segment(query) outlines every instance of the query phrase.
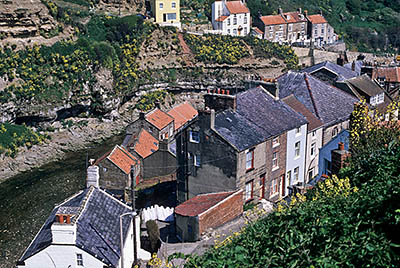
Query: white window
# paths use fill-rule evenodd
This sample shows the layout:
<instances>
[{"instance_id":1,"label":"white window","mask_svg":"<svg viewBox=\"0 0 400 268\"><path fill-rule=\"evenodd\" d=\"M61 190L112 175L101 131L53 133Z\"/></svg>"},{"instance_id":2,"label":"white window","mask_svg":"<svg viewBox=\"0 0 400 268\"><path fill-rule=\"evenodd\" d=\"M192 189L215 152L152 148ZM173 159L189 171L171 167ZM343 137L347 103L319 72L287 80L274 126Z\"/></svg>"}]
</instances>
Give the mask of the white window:
<instances>
[{"instance_id":1,"label":"white window","mask_svg":"<svg viewBox=\"0 0 400 268\"><path fill-rule=\"evenodd\" d=\"M272 166L273 168L277 168L278 166L278 153L276 152L273 153L272 162Z\"/></svg>"},{"instance_id":2,"label":"white window","mask_svg":"<svg viewBox=\"0 0 400 268\"><path fill-rule=\"evenodd\" d=\"M292 31L292 24L289 24L288 29L290 31Z\"/></svg>"},{"instance_id":3,"label":"white window","mask_svg":"<svg viewBox=\"0 0 400 268\"><path fill-rule=\"evenodd\" d=\"M296 167L294 170L294 175L293 173L294 177L294 181L297 182L299 178L299 167Z\"/></svg>"},{"instance_id":4,"label":"white window","mask_svg":"<svg viewBox=\"0 0 400 268\"><path fill-rule=\"evenodd\" d=\"M249 181L251 182L246 183L245 188L245 200L247 201L252 199L253 197L253 181Z\"/></svg>"},{"instance_id":5,"label":"white window","mask_svg":"<svg viewBox=\"0 0 400 268\"><path fill-rule=\"evenodd\" d=\"M338 132L338 128L336 127L334 127L332 131L332 137L333 137L337 136Z\"/></svg>"},{"instance_id":6,"label":"white window","mask_svg":"<svg viewBox=\"0 0 400 268\"><path fill-rule=\"evenodd\" d=\"M283 25L280 25L279 29L282 31L283 29Z\"/></svg>"},{"instance_id":7,"label":"white window","mask_svg":"<svg viewBox=\"0 0 400 268\"><path fill-rule=\"evenodd\" d=\"M279 178L276 178L271 181L270 192L270 196L277 194L279 190Z\"/></svg>"},{"instance_id":8,"label":"white window","mask_svg":"<svg viewBox=\"0 0 400 268\"><path fill-rule=\"evenodd\" d=\"M315 156L316 152L316 143L312 143L311 146L311 150L310 154L311 156Z\"/></svg>"},{"instance_id":9,"label":"white window","mask_svg":"<svg viewBox=\"0 0 400 268\"><path fill-rule=\"evenodd\" d=\"M244 24L247 24L247 14L245 14L244 17Z\"/></svg>"},{"instance_id":10,"label":"white window","mask_svg":"<svg viewBox=\"0 0 400 268\"><path fill-rule=\"evenodd\" d=\"M196 143L199 143L200 141L200 136L199 132L195 131L190 131L190 138L189 136L190 142Z\"/></svg>"},{"instance_id":11,"label":"white window","mask_svg":"<svg viewBox=\"0 0 400 268\"><path fill-rule=\"evenodd\" d=\"M159 3L159 9L163 9L163 3Z\"/></svg>"},{"instance_id":12,"label":"white window","mask_svg":"<svg viewBox=\"0 0 400 268\"><path fill-rule=\"evenodd\" d=\"M79 266L83 266L83 258L82 254L77 253L76 255L77 265Z\"/></svg>"},{"instance_id":13,"label":"white window","mask_svg":"<svg viewBox=\"0 0 400 268\"><path fill-rule=\"evenodd\" d=\"M194 156L194 165L198 167L200 167L201 163L201 158L200 153L196 153Z\"/></svg>"},{"instance_id":14,"label":"white window","mask_svg":"<svg viewBox=\"0 0 400 268\"><path fill-rule=\"evenodd\" d=\"M273 38L273 32L270 32L270 38Z\"/></svg>"},{"instance_id":15,"label":"white window","mask_svg":"<svg viewBox=\"0 0 400 268\"><path fill-rule=\"evenodd\" d=\"M171 5L172 8L176 8L176 3L174 2L172 2Z\"/></svg>"},{"instance_id":16,"label":"white window","mask_svg":"<svg viewBox=\"0 0 400 268\"><path fill-rule=\"evenodd\" d=\"M377 96L378 97L377 104L383 103L384 101L384 93L382 93Z\"/></svg>"},{"instance_id":17,"label":"white window","mask_svg":"<svg viewBox=\"0 0 400 268\"><path fill-rule=\"evenodd\" d=\"M300 141L299 141L295 143L295 157L299 157L300 155Z\"/></svg>"},{"instance_id":18,"label":"white window","mask_svg":"<svg viewBox=\"0 0 400 268\"><path fill-rule=\"evenodd\" d=\"M227 23L228 27L230 24L230 18L228 18ZM228 29L228 31L229 31L229 30Z\"/></svg>"},{"instance_id":19,"label":"white window","mask_svg":"<svg viewBox=\"0 0 400 268\"><path fill-rule=\"evenodd\" d=\"M272 33L273 29L273 26L269 26L269 29Z\"/></svg>"},{"instance_id":20,"label":"white window","mask_svg":"<svg viewBox=\"0 0 400 268\"><path fill-rule=\"evenodd\" d=\"M233 20L233 25L237 25L237 17L235 13Z\"/></svg>"},{"instance_id":21,"label":"white window","mask_svg":"<svg viewBox=\"0 0 400 268\"><path fill-rule=\"evenodd\" d=\"M233 35L237 35L237 29L233 29Z\"/></svg>"},{"instance_id":22,"label":"white window","mask_svg":"<svg viewBox=\"0 0 400 268\"><path fill-rule=\"evenodd\" d=\"M227 29L227 33L230 34L230 29Z\"/></svg>"},{"instance_id":23,"label":"white window","mask_svg":"<svg viewBox=\"0 0 400 268\"><path fill-rule=\"evenodd\" d=\"M244 27L243 35L247 35L247 27Z\"/></svg>"},{"instance_id":24,"label":"white window","mask_svg":"<svg viewBox=\"0 0 400 268\"><path fill-rule=\"evenodd\" d=\"M301 31L304 31L305 29L305 25L303 24L305 23L301 24Z\"/></svg>"},{"instance_id":25,"label":"white window","mask_svg":"<svg viewBox=\"0 0 400 268\"><path fill-rule=\"evenodd\" d=\"M286 176L289 187L292 183L291 172L292 171L288 171Z\"/></svg>"},{"instance_id":26,"label":"white window","mask_svg":"<svg viewBox=\"0 0 400 268\"><path fill-rule=\"evenodd\" d=\"M274 139L273 137L272 143L272 147L276 147L280 145L279 138L280 137L275 137Z\"/></svg>"},{"instance_id":27,"label":"white window","mask_svg":"<svg viewBox=\"0 0 400 268\"><path fill-rule=\"evenodd\" d=\"M176 20L176 13L168 13L167 16L167 20Z\"/></svg>"},{"instance_id":28,"label":"white window","mask_svg":"<svg viewBox=\"0 0 400 268\"><path fill-rule=\"evenodd\" d=\"M299 127L295 129L295 134L297 135L301 134L301 128Z\"/></svg>"},{"instance_id":29,"label":"white window","mask_svg":"<svg viewBox=\"0 0 400 268\"><path fill-rule=\"evenodd\" d=\"M288 35L288 39L291 40L292 38L292 34L290 32Z\"/></svg>"},{"instance_id":30,"label":"white window","mask_svg":"<svg viewBox=\"0 0 400 268\"><path fill-rule=\"evenodd\" d=\"M254 168L254 150L249 150L246 154L246 170L248 170Z\"/></svg>"},{"instance_id":31,"label":"white window","mask_svg":"<svg viewBox=\"0 0 400 268\"><path fill-rule=\"evenodd\" d=\"M308 181L312 180L314 176L314 168L311 168L308 173Z\"/></svg>"},{"instance_id":32,"label":"white window","mask_svg":"<svg viewBox=\"0 0 400 268\"><path fill-rule=\"evenodd\" d=\"M321 34L324 34L324 26L322 24L321 30Z\"/></svg>"}]
</instances>

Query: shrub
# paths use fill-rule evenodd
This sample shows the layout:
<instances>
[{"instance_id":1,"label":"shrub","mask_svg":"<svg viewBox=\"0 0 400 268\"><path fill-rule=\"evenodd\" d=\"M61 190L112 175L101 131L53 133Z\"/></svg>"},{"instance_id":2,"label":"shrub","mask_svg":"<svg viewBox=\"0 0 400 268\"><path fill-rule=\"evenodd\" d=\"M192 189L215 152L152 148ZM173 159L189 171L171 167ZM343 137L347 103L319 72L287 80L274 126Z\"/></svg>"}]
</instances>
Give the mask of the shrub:
<instances>
[{"instance_id":1,"label":"shrub","mask_svg":"<svg viewBox=\"0 0 400 268\"><path fill-rule=\"evenodd\" d=\"M146 222L146 226L147 232L149 236L152 252L157 252L158 248L159 248L160 238L160 234L159 229L157 224L154 220L150 220Z\"/></svg>"}]
</instances>

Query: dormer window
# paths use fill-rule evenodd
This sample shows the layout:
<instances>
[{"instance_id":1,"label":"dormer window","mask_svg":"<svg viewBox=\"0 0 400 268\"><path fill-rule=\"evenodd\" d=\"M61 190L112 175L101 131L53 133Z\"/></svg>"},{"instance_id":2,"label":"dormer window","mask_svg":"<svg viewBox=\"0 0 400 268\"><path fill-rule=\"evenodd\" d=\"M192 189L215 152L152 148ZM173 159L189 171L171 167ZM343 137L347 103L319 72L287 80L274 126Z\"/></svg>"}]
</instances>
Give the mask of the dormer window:
<instances>
[{"instance_id":1,"label":"dormer window","mask_svg":"<svg viewBox=\"0 0 400 268\"><path fill-rule=\"evenodd\" d=\"M291 16L290 15L286 15L287 20L290 20L291 18Z\"/></svg>"}]
</instances>

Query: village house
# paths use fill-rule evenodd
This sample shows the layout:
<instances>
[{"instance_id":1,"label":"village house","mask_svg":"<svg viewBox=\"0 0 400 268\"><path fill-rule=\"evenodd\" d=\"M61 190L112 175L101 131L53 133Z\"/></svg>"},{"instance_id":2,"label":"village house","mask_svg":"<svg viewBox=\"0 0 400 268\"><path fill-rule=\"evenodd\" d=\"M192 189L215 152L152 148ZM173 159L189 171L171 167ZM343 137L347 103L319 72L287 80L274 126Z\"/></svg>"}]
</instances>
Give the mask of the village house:
<instances>
[{"instance_id":1,"label":"village house","mask_svg":"<svg viewBox=\"0 0 400 268\"><path fill-rule=\"evenodd\" d=\"M127 202L130 202L131 198L131 191L134 185L139 184L141 175L140 174L140 161L121 146L116 145L112 150L101 157L91 164L91 172L95 173L94 175L99 177L99 186L104 189L110 192L119 198L123 199Z\"/></svg>"},{"instance_id":2,"label":"village house","mask_svg":"<svg viewBox=\"0 0 400 268\"><path fill-rule=\"evenodd\" d=\"M249 34L251 30L251 21L250 12L246 5L244 0L236 1L216 0L212 5L212 26L215 31L224 35L241 36L245 36Z\"/></svg>"},{"instance_id":3,"label":"village house","mask_svg":"<svg viewBox=\"0 0 400 268\"><path fill-rule=\"evenodd\" d=\"M307 29L307 34L310 41L314 46L319 47L323 47L323 46L335 43L337 40L337 34L335 34L334 29L327 21L322 14L308 15L306 11L305 14L308 22Z\"/></svg>"},{"instance_id":4,"label":"village house","mask_svg":"<svg viewBox=\"0 0 400 268\"><path fill-rule=\"evenodd\" d=\"M131 267L135 259L134 254L134 247L137 253L136 259L148 260L152 257L149 252L141 249L140 238L140 219L135 214L130 207L120 201L103 190L93 185L69 198L61 204L55 207L40 230L17 263L17 268L58 267L89 267L93 268L116 267L121 267L122 263L124 267Z\"/></svg>"},{"instance_id":5,"label":"village house","mask_svg":"<svg viewBox=\"0 0 400 268\"><path fill-rule=\"evenodd\" d=\"M180 0L150 0L151 13L156 23L160 24L162 26L172 26L176 27L180 29L181 28L180 15Z\"/></svg>"},{"instance_id":6,"label":"village house","mask_svg":"<svg viewBox=\"0 0 400 268\"><path fill-rule=\"evenodd\" d=\"M394 98L399 96L400 84L400 67L396 66L391 66L389 67L372 67L371 78L376 81Z\"/></svg>"},{"instance_id":7,"label":"village house","mask_svg":"<svg viewBox=\"0 0 400 268\"><path fill-rule=\"evenodd\" d=\"M240 216L243 212L243 190L238 191L211 193L198 195L186 201L175 208L175 220L177 237L182 241L189 242L200 240L202 234L210 228L216 228Z\"/></svg>"},{"instance_id":8,"label":"village house","mask_svg":"<svg viewBox=\"0 0 400 268\"><path fill-rule=\"evenodd\" d=\"M225 94L211 93L204 95L206 110L200 113L198 118L190 124L177 135L177 155L178 165L177 178L178 184L177 195L178 203L182 203L191 198L200 194L229 191L244 190L243 202L257 201L262 198L275 202L287 194L286 189L289 183L285 177L287 166L287 155L293 155L293 159L289 160L289 165L299 165L292 168L299 172L292 182L302 182L304 178L304 159L305 143L307 128L307 122L305 118L294 111L272 93L261 87L257 87L238 94L234 96ZM300 158L303 163L297 163ZM293 135L293 139L287 137Z\"/></svg>"},{"instance_id":9,"label":"village house","mask_svg":"<svg viewBox=\"0 0 400 268\"><path fill-rule=\"evenodd\" d=\"M285 19L280 15L270 15L268 16L264 16L260 17L260 19L262 23L261 25L258 24L260 29L264 29L264 39L265 39L272 42L284 42L288 39L286 39L287 33L287 24Z\"/></svg>"}]
</instances>

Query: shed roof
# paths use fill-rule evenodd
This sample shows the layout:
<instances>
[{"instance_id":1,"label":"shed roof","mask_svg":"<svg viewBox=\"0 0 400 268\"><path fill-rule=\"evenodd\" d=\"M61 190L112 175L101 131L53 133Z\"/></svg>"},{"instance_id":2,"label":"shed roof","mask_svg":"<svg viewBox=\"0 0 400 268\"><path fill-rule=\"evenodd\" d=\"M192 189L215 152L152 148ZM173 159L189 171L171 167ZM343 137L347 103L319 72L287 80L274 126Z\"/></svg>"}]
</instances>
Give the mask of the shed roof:
<instances>
[{"instance_id":1,"label":"shed roof","mask_svg":"<svg viewBox=\"0 0 400 268\"><path fill-rule=\"evenodd\" d=\"M50 245L52 241L51 227L55 220L57 212L64 207L75 208L76 213L72 218L72 223L77 224L76 246L89 253L106 264L117 267L120 258L119 215L132 211L129 207L99 188L90 187L72 197L61 204L55 207L35 238L24 253L20 260L24 261ZM123 220L123 232L125 238L128 231L131 220L126 216Z\"/></svg>"},{"instance_id":2,"label":"shed roof","mask_svg":"<svg viewBox=\"0 0 400 268\"><path fill-rule=\"evenodd\" d=\"M265 26L272 25L286 24L286 22L284 18L280 15L270 15L266 16L261 16L260 18L263 23Z\"/></svg>"},{"instance_id":3,"label":"shed roof","mask_svg":"<svg viewBox=\"0 0 400 268\"><path fill-rule=\"evenodd\" d=\"M225 192L211 193L198 195L186 201L175 208L175 213L184 216L196 216L206 211L212 207L230 196L236 192L232 191L230 192Z\"/></svg>"},{"instance_id":4,"label":"shed roof","mask_svg":"<svg viewBox=\"0 0 400 268\"><path fill-rule=\"evenodd\" d=\"M246 5L241 2L243 1L227 1L226 4L226 6L228 10L230 13L231 14L249 13L250 12Z\"/></svg>"},{"instance_id":5,"label":"shed roof","mask_svg":"<svg viewBox=\"0 0 400 268\"><path fill-rule=\"evenodd\" d=\"M186 102L177 106L168 112L169 115L174 118L175 130L177 130L182 126L197 116L198 114L197 110L190 104L190 103Z\"/></svg>"},{"instance_id":6,"label":"shed roof","mask_svg":"<svg viewBox=\"0 0 400 268\"><path fill-rule=\"evenodd\" d=\"M145 158L152 154L156 151L158 150L158 142L149 132L144 129L142 129L139 135L138 140L135 145L134 147L134 151L143 158Z\"/></svg>"},{"instance_id":7,"label":"shed roof","mask_svg":"<svg viewBox=\"0 0 400 268\"><path fill-rule=\"evenodd\" d=\"M165 112L157 108L146 114L146 120L156 127L157 129L161 130L171 123L173 122L173 118Z\"/></svg>"}]
</instances>

